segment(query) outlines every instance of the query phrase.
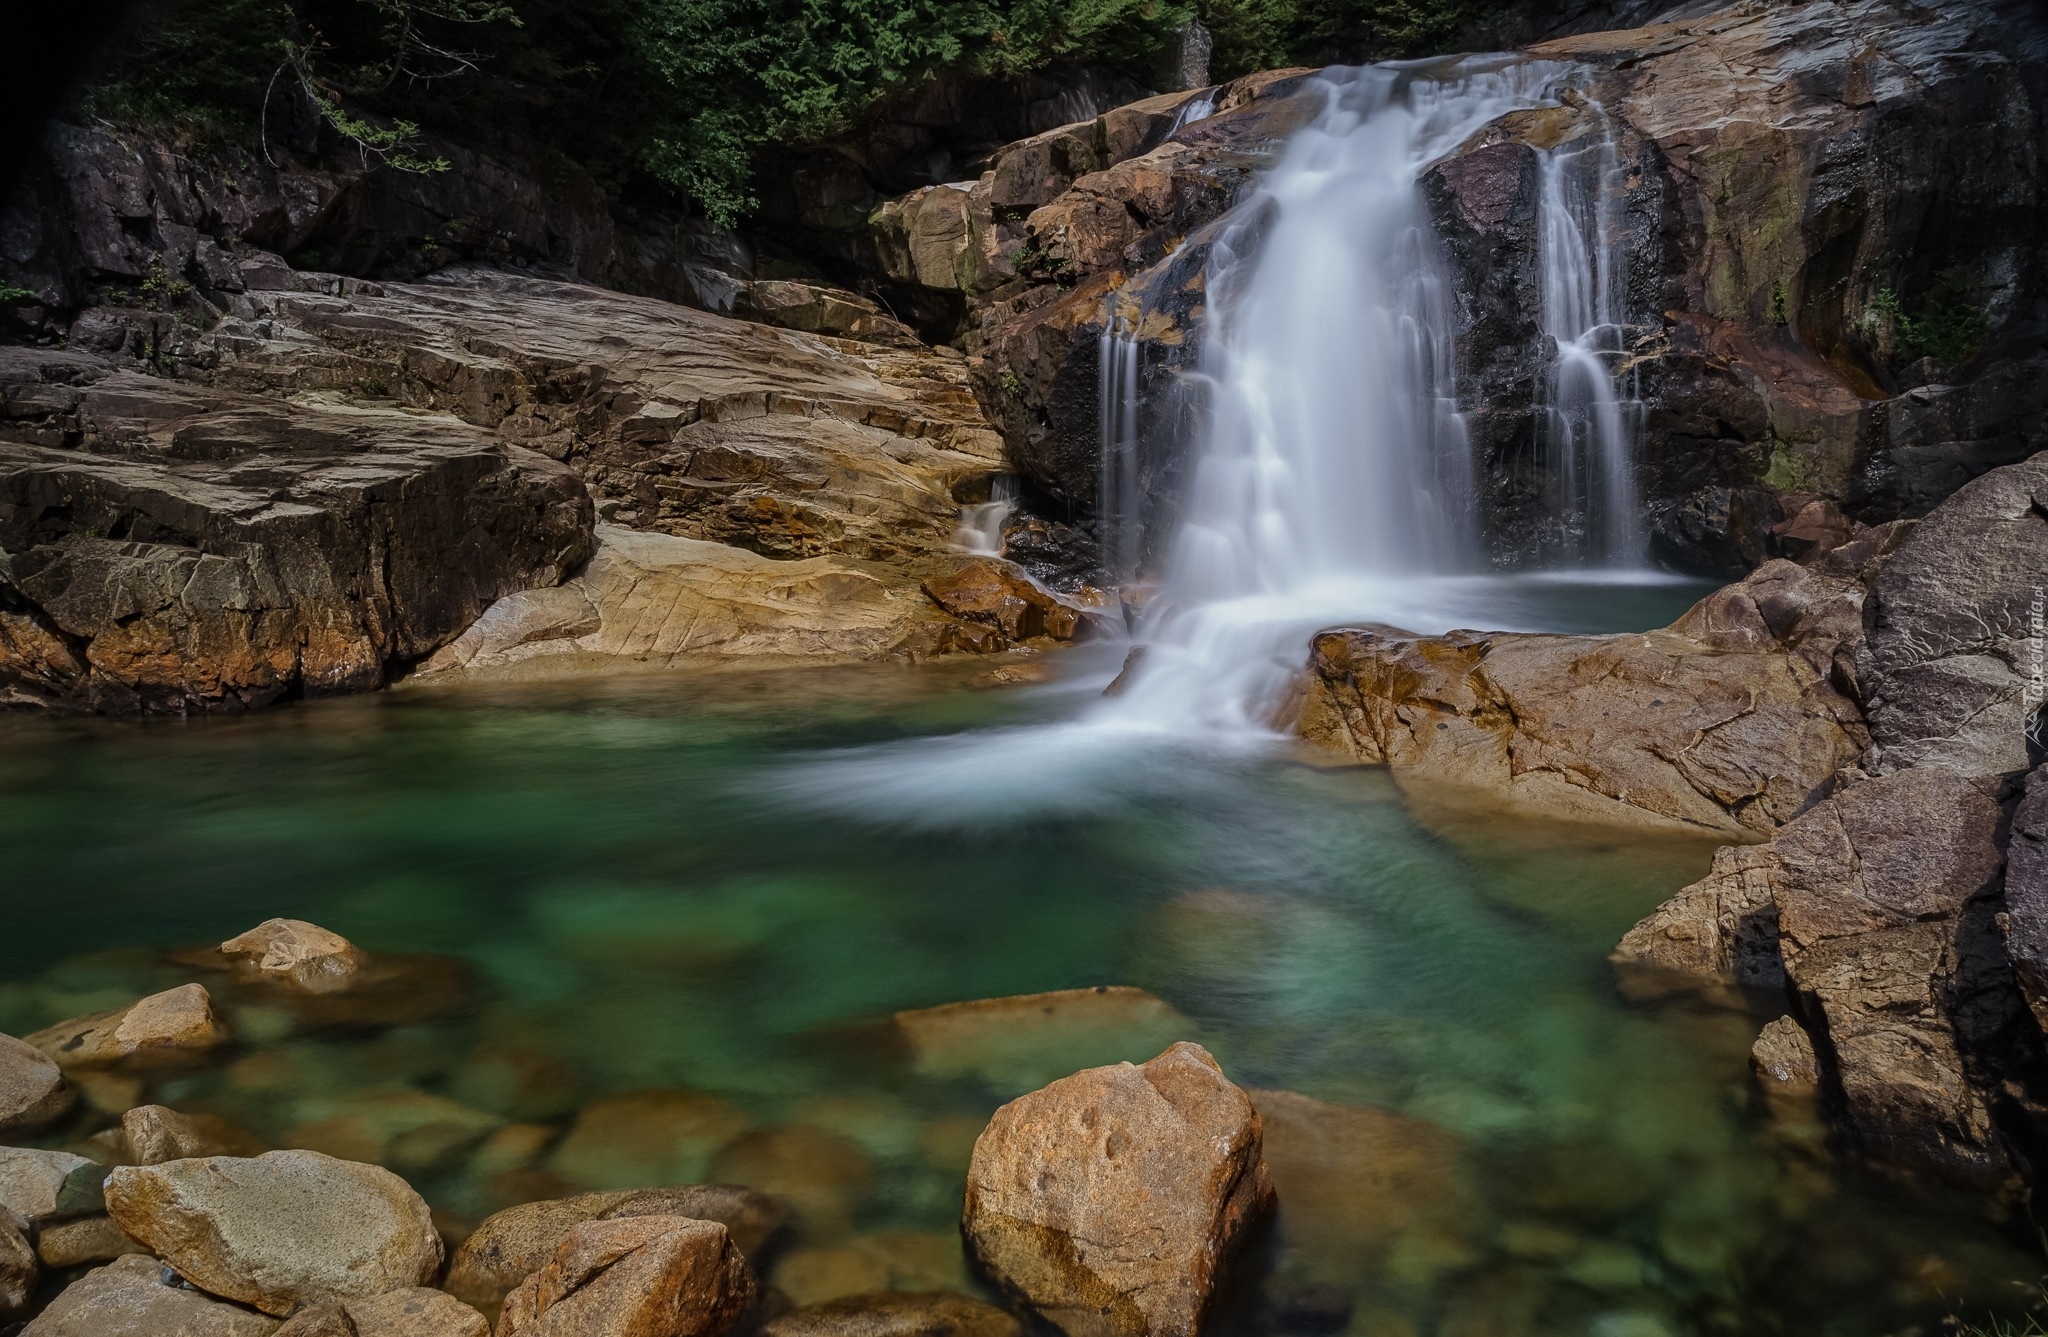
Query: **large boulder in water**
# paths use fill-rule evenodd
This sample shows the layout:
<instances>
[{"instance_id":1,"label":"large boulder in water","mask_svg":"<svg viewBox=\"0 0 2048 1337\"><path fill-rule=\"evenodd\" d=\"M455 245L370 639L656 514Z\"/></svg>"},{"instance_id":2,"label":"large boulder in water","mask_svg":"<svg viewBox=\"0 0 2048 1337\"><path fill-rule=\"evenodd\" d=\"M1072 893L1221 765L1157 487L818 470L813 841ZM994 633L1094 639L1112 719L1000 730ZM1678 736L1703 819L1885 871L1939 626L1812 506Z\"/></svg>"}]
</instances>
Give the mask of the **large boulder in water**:
<instances>
[{"instance_id":1,"label":"large boulder in water","mask_svg":"<svg viewBox=\"0 0 2048 1337\"><path fill-rule=\"evenodd\" d=\"M379 1167L343 1161L312 1151L291 1149L247 1159L228 1157L183 1160L150 1167L120 1167L107 1176L107 1209L122 1229L204 1290L283 1316L310 1302L371 1297L394 1289L428 1284L439 1274L444 1252L426 1204L401 1178Z\"/></svg>"},{"instance_id":2,"label":"large boulder in water","mask_svg":"<svg viewBox=\"0 0 2048 1337\"><path fill-rule=\"evenodd\" d=\"M1001 1107L976 1142L961 1225L971 1259L1001 1291L1071 1337L1177 1337L1197 1331L1235 1255L1274 1203L1263 1155L1260 1117L1245 1093L1228 1081L1213 1058L1197 1045L1180 1042L1141 1067L1126 1063L1076 1073Z\"/></svg>"},{"instance_id":3,"label":"large boulder in water","mask_svg":"<svg viewBox=\"0 0 2048 1337\"><path fill-rule=\"evenodd\" d=\"M1580 636L1456 633L1424 638L1385 628L1326 631L1315 638L1301 735L1361 761L1388 765L1403 786L1428 786L1578 820L1732 835L1765 834L1803 810L1842 767L1857 763L1868 744L1854 694L1854 655L1861 638L1862 584L1777 560L1740 583L1709 596L1666 629L1641 634Z\"/></svg>"}]
</instances>

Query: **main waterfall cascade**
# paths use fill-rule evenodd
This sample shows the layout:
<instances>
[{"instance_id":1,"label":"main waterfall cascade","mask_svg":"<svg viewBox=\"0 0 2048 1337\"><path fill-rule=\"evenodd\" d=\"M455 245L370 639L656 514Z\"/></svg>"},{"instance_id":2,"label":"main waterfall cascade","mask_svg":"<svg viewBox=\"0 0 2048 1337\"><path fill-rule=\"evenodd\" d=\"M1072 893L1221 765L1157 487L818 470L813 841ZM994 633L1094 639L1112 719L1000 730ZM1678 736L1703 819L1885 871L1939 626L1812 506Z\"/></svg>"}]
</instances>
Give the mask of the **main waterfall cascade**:
<instances>
[{"instance_id":1,"label":"main waterfall cascade","mask_svg":"<svg viewBox=\"0 0 2048 1337\"><path fill-rule=\"evenodd\" d=\"M1209 410L1183 519L1164 566L1162 592L1140 636L1147 650L1108 712L1127 724L1232 735L1270 730L1298 671L1307 635L1331 622L1372 618L1426 631L1457 622L1483 595L1475 465L1459 406L1451 277L1420 192L1421 173L1488 123L1511 110L1556 104L1573 71L1557 63L1468 58L1446 72L1388 65L1326 74L1324 111L1296 136L1212 252L1207 283L1211 306L1202 360ZM1609 366L1621 348L1612 135L1598 134L1543 154L1540 230L1544 333L1557 350L1537 413L1542 446L1563 479L1561 528L1584 530L1573 564L1627 568L1640 560L1630 415ZM1135 317L1120 314L1102 336L1104 566L1121 576L1130 562L1139 346L1128 334Z\"/></svg>"},{"instance_id":2,"label":"main waterfall cascade","mask_svg":"<svg viewBox=\"0 0 2048 1337\"><path fill-rule=\"evenodd\" d=\"M1114 298L1101 342L1101 564L1121 580L1158 578L1116 692L1076 678L1043 689L1072 703L1064 720L851 750L781 777L775 788L819 806L914 824L945 825L1035 814L1098 812L1107 803L1198 781L1200 769L1157 765L1156 746L1259 751L1272 746L1316 630L1376 621L1431 634L1459 626L1554 629L1532 610L1527 578L1489 574L1482 552L1474 461L1458 401L1452 280L1421 193L1421 174L1493 120L1512 111L1558 104L1575 71L1563 64L1481 56L1446 65L1369 67L1324 75L1320 115L1296 134L1211 249L1200 385L1205 408L1190 488L1157 570L1140 570L1139 394L1144 310L1127 294ZM1628 562L1634 549L1628 411L1608 366L1622 338L1608 183L1584 170L1611 171L1613 151L1570 144L1544 158L1544 330L1558 346L1557 370L1542 392L1545 450L1561 451L1602 537L1565 565Z\"/></svg>"}]
</instances>

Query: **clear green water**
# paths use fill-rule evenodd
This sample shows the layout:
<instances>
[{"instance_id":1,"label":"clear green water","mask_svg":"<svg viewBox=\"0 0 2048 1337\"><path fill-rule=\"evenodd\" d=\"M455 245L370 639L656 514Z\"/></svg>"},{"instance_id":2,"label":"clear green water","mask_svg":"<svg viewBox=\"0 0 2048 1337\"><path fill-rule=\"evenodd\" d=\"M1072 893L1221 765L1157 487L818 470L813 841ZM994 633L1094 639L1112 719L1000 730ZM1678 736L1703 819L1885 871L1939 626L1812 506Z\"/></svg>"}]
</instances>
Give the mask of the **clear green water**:
<instances>
[{"instance_id":1,"label":"clear green water","mask_svg":"<svg viewBox=\"0 0 2048 1337\"><path fill-rule=\"evenodd\" d=\"M0 939L0 1028L17 1033L195 977L163 951L215 942L274 914L316 920L378 953L439 953L468 962L473 980L454 1010L321 1028L260 1005L233 1012L241 1043L209 1065L105 1096L219 1111L275 1145L352 1130L415 1180L455 1229L500 1206L577 1187L543 1146L588 1099L647 1087L714 1093L752 1125L829 1128L824 1154L712 1158L704 1172L818 1193L777 1282L814 1297L886 1254L889 1285L963 1285L952 1237L966 1146L989 1110L1043 1073L995 1065L984 1077L920 1075L877 1024L899 1008L1089 984L1137 984L1170 1001L1239 1082L1399 1113L1385 1156L1424 1147L1429 1172L1389 1186L1335 1176L1310 1220L1284 1214L1260 1281L1221 1320L1224 1330L1421 1334L1893 1333L2022 1301L2043 1264L1973 1204L1844 1183L1814 1146L1751 1108L1745 1054L1761 1018L1689 1005L1642 1009L1619 1000L1603 957L1628 924L1707 866L1706 846L1410 811L1384 775L1257 756L1184 767L1082 813L915 827L823 809L789 796L818 753L1067 711L1059 693L975 690L969 669L744 674L453 694L412 691L198 723L0 718L0 837L6 848L8 931ZM1150 1035L1083 1042L1053 1065L1150 1057ZM540 1127L527 1142L486 1136L506 1120Z\"/></svg>"}]
</instances>

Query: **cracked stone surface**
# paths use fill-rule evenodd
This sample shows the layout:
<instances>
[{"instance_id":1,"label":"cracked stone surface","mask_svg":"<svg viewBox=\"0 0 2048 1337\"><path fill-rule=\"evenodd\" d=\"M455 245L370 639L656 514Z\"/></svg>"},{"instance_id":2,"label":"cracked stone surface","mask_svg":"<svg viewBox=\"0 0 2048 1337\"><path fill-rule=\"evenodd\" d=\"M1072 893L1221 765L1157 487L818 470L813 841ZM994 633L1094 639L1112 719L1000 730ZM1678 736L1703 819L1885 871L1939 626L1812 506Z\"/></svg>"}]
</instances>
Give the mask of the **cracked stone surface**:
<instances>
[{"instance_id":1,"label":"cracked stone surface","mask_svg":"<svg viewBox=\"0 0 2048 1337\"><path fill-rule=\"evenodd\" d=\"M1854 696L1854 653L1861 636L1862 585L1777 560L1703 600L1668 628L1642 634L1591 636L1456 633L1426 638L1383 627L1326 631L1316 637L1300 734L1356 760L1389 765L1399 783L1479 792L1526 811L1606 823L1761 837L1800 812L1841 767L1855 764L1868 743Z\"/></svg>"}]
</instances>

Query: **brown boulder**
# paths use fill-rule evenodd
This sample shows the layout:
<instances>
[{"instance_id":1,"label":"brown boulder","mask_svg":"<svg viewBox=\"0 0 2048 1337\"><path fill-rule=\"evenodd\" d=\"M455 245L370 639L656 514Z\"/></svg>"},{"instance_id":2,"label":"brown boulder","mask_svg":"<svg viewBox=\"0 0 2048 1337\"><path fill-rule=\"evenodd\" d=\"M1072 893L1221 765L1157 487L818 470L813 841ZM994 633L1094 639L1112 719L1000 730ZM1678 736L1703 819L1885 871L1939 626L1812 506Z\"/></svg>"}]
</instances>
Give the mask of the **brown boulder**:
<instances>
[{"instance_id":1,"label":"brown boulder","mask_svg":"<svg viewBox=\"0 0 2048 1337\"><path fill-rule=\"evenodd\" d=\"M1579 820L1755 837L1797 815L1866 745L1849 665L1860 636L1861 586L1780 561L1707 598L1665 630L1616 637L1456 633L1424 638L1383 628L1323 632L1314 639L1308 699L1298 729L1305 738L1363 762L1387 764L1404 787L1437 787L1487 794L1518 809Z\"/></svg>"},{"instance_id":2,"label":"brown boulder","mask_svg":"<svg viewBox=\"0 0 2048 1337\"><path fill-rule=\"evenodd\" d=\"M365 1298L431 1281L440 1270L444 1250L425 1203L402 1179L378 1167L342 1161L311 1151L290 1149L247 1159L222 1157L175 1161L160 1166L115 1168L107 1181L107 1210L122 1229L203 1289L280 1316L315 1301Z\"/></svg>"},{"instance_id":3,"label":"brown boulder","mask_svg":"<svg viewBox=\"0 0 2048 1337\"><path fill-rule=\"evenodd\" d=\"M593 1220L660 1215L718 1222L726 1227L736 1247L749 1257L759 1253L782 1225L782 1211L762 1194L734 1185L710 1184L587 1194L514 1206L487 1217L453 1254L445 1284L448 1291L486 1313L495 1313L508 1293L524 1279L544 1267L572 1227Z\"/></svg>"},{"instance_id":4,"label":"brown boulder","mask_svg":"<svg viewBox=\"0 0 2048 1337\"><path fill-rule=\"evenodd\" d=\"M762 1337L1021 1337L1022 1328L1015 1317L998 1308L962 1295L937 1292L908 1294L884 1293L853 1296L799 1308L773 1318L762 1326Z\"/></svg>"},{"instance_id":5,"label":"brown boulder","mask_svg":"<svg viewBox=\"0 0 2048 1337\"><path fill-rule=\"evenodd\" d=\"M69 1286L23 1330L23 1337L269 1337L278 1327L277 1320L193 1290L163 1283L163 1266L151 1258L132 1254L95 1270Z\"/></svg>"},{"instance_id":6,"label":"brown boulder","mask_svg":"<svg viewBox=\"0 0 2048 1337\"><path fill-rule=\"evenodd\" d=\"M582 1223L569 1231L550 1262L508 1296L496 1330L497 1337L715 1337L732 1329L750 1309L756 1292L753 1275L721 1224L668 1216L645 1216Z\"/></svg>"},{"instance_id":7,"label":"brown boulder","mask_svg":"<svg viewBox=\"0 0 2048 1337\"><path fill-rule=\"evenodd\" d=\"M71 1109L77 1095L66 1082L60 1068L46 1055L33 1046L10 1035L0 1034L0 1133L35 1129L56 1120Z\"/></svg>"},{"instance_id":8,"label":"brown boulder","mask_svg":"<svg viewBox=\"0 0 2048 1337\"><path fill-rule=\"evenodd\" d=\"M1261 1152L1261 1120L1251 1101L1201 1047L1183 1041L1140 1067L1126 1063L1079 1072L1001 1107L977 1142L967 1184L962 1230L974 1264L1004 1293L1071 1337L1183 1337L1197 1330L1234 1255L1275 1200Z\"/></svg>"},{"instance_id":9,"label":"brown boulder","mask_svg":"<svg viewBox=\"0 0 2048 1337\"><path fill-rule=\"evenodd\" d=\"M177 1057L211 1049L227 1043L229 1033L213 1009L211 998L203 985L189 984L143 998L125 1008L75 1018L26 1037L28 1042L63 1067L94 1067L122 1061Z\"/></svg>"},{"instance_id":10,"label":"brown boulder","mask_svg":"<svg viewBox=\"0 0 2048 1337\"><path fill-rule=\"evenodd\" d=\"M274 918L220 944L220 953L247 970L267 980L289 983L310 991L325 992L346 987L367 961L365 954L341 936L306 921Z\"/></svg>"}]
</instances>

